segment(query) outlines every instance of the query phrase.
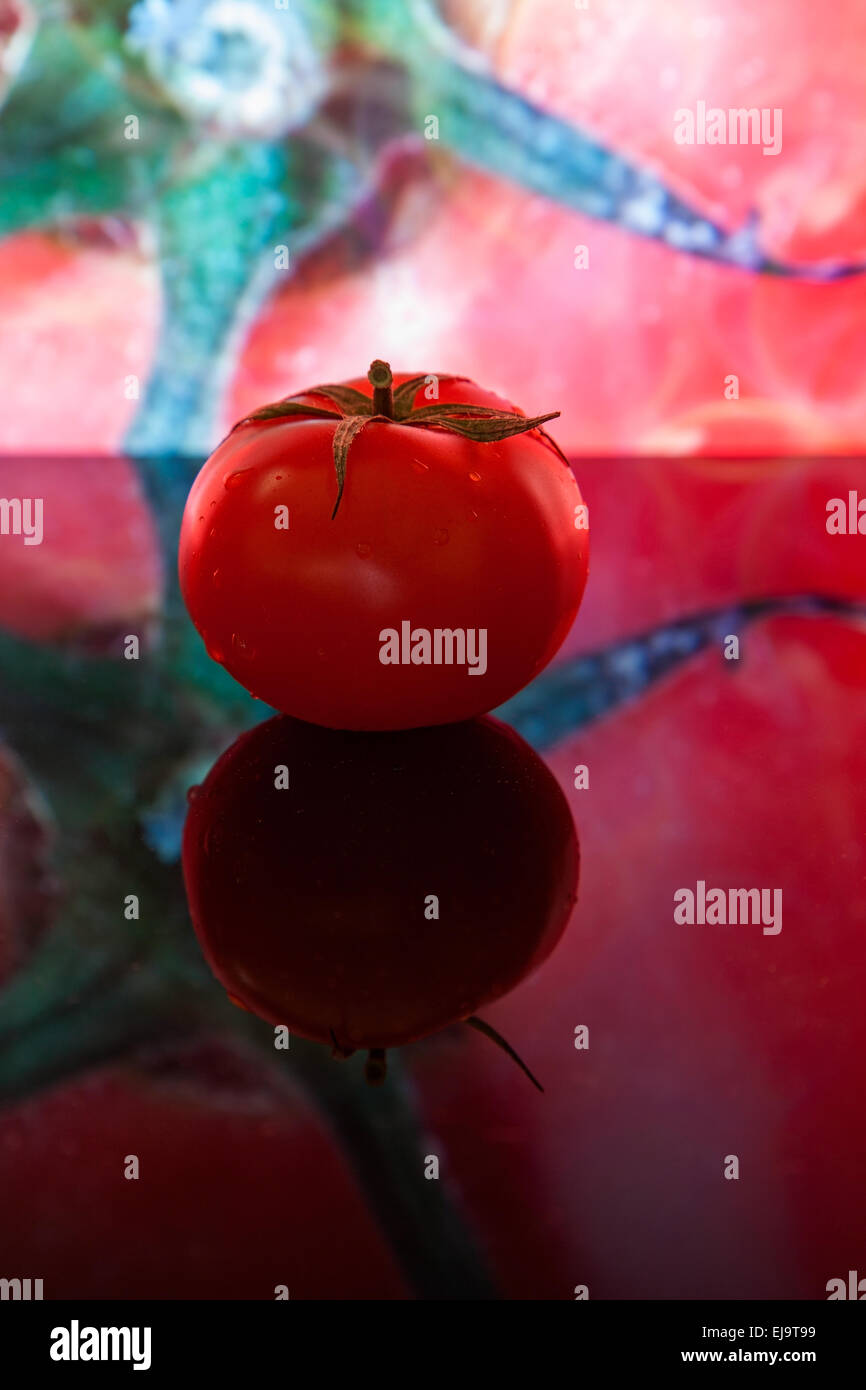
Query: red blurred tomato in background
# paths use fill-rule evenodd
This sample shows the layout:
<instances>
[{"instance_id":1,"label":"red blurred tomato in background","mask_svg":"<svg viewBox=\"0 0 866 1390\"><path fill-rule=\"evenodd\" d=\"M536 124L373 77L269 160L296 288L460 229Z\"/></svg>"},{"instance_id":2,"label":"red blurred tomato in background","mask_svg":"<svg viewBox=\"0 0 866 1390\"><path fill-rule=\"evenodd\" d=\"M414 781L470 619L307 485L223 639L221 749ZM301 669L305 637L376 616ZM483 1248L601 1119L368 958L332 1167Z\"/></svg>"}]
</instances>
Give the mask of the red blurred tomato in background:
<instances>
[{"instance_id":1,"label":"red blurred tomato in background","mask_svg":"<svg viewBox=\"0 0 866 1390\"><path fill-rule=\"evenodd\" d=\"M864 446L864 276L831 286L757 277L694 259L535 197L438 154L432 171L423 139L407 177L404 146L387 152L371 221L388 223L383 238L354 223L337 250L301 261L263 308L245 340L224 404L223 424L311 380L341 380L376 353L468 372L535 411L554 399L564 409L558 439L569 452L847 452ZM761 235L773 252L792 261L862 260L866 243L864 11L859 0L822 10L807 0L733 0L720 11L716 0L667 0L630 7L599 0L587 12L554 0L495 5L453 0L447 20L488 54L497 77L653 171L673 190L732 229L757 210ZM117 449L139 403L123 393L128 373L146 381L155 352L160 311L159 278L152 246L113 218L107 232L83 242L26 231L0 244L0 297L8 333L0 344L0 382L7 405L0 423L0 446L10 450ZM778 157L765 158L759 145L678 145L672 137L675 110L702 99L726 107L783 108L785 141ZM590 273L574 270L575 246L589 247ZM740 400L725 399L725 378L738 375ZM27 343L27 380L22 379L21 340Z\"/></svg>"},{"instance_id":2,"label":"red blurred tomato in background","mask_svg":"<svg viewBox=\"0 0 866 1390\"><path fill-rule=\"evenodd\" d=\"M783 617L740 630L741 659L726 662L719 649L706 651L631 706L564 741L548 759L570 798L581 836L581 933L570 933L528 986L490 1008L488 1017L504 1035L533 1030L533 1064L550 1083L543 1098L523 1093L503 1062L470 1037L457 1081L433 1053L421 1057L417 1071L429 1121L445 1138L469 1202L493 1240L512 1297L568 1299L577 1283L587 1283L591 1298L825 1299L827 1281L864 1265L866 1137L861 1101L866 1075L866 945L866 627L839 619ZM674 922L674 892L702 878L710 886L782 889L782 931L764 936L761 925L681 925ZM589 788L574 789L576 765L589 767ZM730 1155L739 1158L739 1179L724 1177ZM577 1026L588 1027L588 1048L574 1046Z\"/></svg>"}]
</instances>

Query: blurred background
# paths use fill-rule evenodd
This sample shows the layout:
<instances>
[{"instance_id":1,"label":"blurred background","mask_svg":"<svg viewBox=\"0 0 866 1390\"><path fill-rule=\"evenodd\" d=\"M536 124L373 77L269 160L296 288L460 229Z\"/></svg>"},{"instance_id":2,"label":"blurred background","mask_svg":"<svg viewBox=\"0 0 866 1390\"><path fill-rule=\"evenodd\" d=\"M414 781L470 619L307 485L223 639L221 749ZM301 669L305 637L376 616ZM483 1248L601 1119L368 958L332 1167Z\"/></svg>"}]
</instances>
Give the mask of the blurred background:
<instances>
[{"instance_id":1,"label":"blurred background","mask_svg":"<svg viewBox=\"0 0 866 1390\"><path fill-rule=\"evenodd\" d=\"M0 498L44 498L44 543L0 536L0 1278L43 1278L46 1297L271 1298L280 1284L295 1298L569 1298L584 1284L593 1298L815 1298L863 1259L866 853L865 538L827 533L827 502L863 494L866 208L865 9L853 0L823 9L801 0L599 0L429 1L139 0L139 4L0 0ZM207 659L178 602L173 567L182 502L201 461L236 419L269 399L362 373L375 356L402 370L468 374L533 413L561 409L556 429L590 507L593 560L585 604L551 671L501 713L549 762L581 833L581 886L575 917L553 958L487 1014L545 1083L542 1097L489 1041L457 1027L407 1049L381 1092L365 1088L361 1067L299 1041L275 1057L270 1030L230 1005L201 962L189 924L177 855L187 791L240 731L266 714ZM672 893L697 881L784 888L784 931L674 927ZM699 105L782 110L782 147L676 143L675 113ZM120 660L127 633L142 635L141 665ZM740 661L722 660L721 636L740 634ZM428 1154L440 1156L440 1181L423 1179ZM128 893L142 897L141 920L124 916ZM728 1154L740 1156L740 1180L722 1178ZM123 1177L127 1155L140 1157L140 1179Z\"/></svg>"},{"instance_id":2,"label":"blurred background","mask_svg":"<svg viewBox=\"0 0 866 1390\"><path fill-rule=\"evenodd\" d=\"M0 19L1 304L5 331L0 349L0 447L33 451L208 451L235 420L259 404L316 383L353 377L376 355L402 370L460 371L511 397L531 413L561 408L560 441L572 452L720 453L847 452L863 446L864 277L828 284L808 278L821 267L855 265L866 257L863 61L866 15L858 0L843 0L827 12L805 0L735 1L722 9L708 0L475 0L285 0L3 1ZM676 112L704 107L779 112L780 152L767 156L762 144L677 144ZM800 274L752 273L762 261ZM728 375L737 375L739 400L724 393Z\"/></svg>"}]
</instances>

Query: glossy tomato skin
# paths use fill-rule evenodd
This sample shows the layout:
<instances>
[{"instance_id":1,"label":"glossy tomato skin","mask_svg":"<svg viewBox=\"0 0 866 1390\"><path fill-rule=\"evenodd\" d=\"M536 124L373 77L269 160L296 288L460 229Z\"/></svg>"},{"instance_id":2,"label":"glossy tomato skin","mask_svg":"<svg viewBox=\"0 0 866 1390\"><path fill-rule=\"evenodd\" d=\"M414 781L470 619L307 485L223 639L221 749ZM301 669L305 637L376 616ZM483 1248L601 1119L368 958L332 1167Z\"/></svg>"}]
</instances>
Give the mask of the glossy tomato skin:
<instances>
[{"instance_id":1,"label":"glossy tomato skin","mask_svg":"<svg viewBox=\"0 0 866 1390\"><path fill-rule=\"evenodd\" d=\"M547 767L513 730L490 718L412 732L367 734L327 730L279 716L245 734L220 758L191 800L184 834L183 865L191 916L207 962L236 1003L304 1037L346 1049L396 1046L437 1031L507 992L547 957L568 923L577 893L578 845L568 802ZM289 788L276 789L275 768L287 767Z\"/></svg>"},{"instance_id":2,"label":"glossy tomato skin","mask_svg":"<svg viewBox=\"0 0 866 1390\"><path fill-rule=\"evenodd\" d=\"M379 422L368 424L351 445L341 506L332 520L338 487L333 459L334 420L298 419L248 423L232 433L208 460L191 489L182 528L178 569L186 605L210 652L256 697L293 717L336 728L374 730L418 727L466 719L502 704L541 671L561 645L576 615L588 573L588 530L575 524L582 499L571 469L536 432L482 445L438 429ZM385 631L401 632L404 621L414 630L486 631L486 653L462 664L383 664L380 659ZM513 407L475 385L442 376L439 400ZM288 507L288 530L275 527L275 507ZM429 404L421 388L416 404Z\"/></svg>"}]
</instances>

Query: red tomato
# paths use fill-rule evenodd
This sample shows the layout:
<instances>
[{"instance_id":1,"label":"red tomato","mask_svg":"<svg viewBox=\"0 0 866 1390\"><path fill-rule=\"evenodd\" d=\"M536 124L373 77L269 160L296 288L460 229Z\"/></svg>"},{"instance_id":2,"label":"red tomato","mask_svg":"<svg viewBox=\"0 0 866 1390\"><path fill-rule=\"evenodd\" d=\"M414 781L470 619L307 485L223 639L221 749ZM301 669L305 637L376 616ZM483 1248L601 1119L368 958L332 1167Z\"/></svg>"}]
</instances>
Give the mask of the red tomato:
<instances>
[{"instance_id":1,"label":"red tomato","mask_svg":"<svg viewBox=\"0 0 866 1390\"><path fill-rule=\"evenodd\" d=\"M482 1005L503 995L546 958L562 934L576 898L578 848L568 803L549 769L512 729L488 719L406 733L364 735L331 731L278 717L247 732L222 756L192 798L185 828L183 862L191 915L207 961L236 1003L302 1036L349 1051L359 1048L381 1049L417 1039L473 1014ZM276 772L287 768L289 786L278 789Z\"/></svg>"},{"instance_id":2,"label":"red tomato","mask_svg":"<svg viewBox=\"0 0 866 1390\"><path fill-rule=\"evenodd\" d=\"M500 705L539 673L559 648L577 613L587 575L588 537L580 492L569 467L537 430L495 442L477 442L441 429L380 420L368 423L351 444L340 506L333 448L337 420L310 416L246 421L217 448L192 487L180 537L180 579L188 609L210 652L252 693L286 714L333 727L368 730L415 727L465 719ZM440 377L440 400L519 411L471 383ZM303 398L312 408L331 405L311 392ZM415 397L416 408L430 405L421 387Z\"/></svg>"},{"instance_id":3,"label":"red tomato","mask_svg":"<svg viewBox=\"0 0 866 1390\"><path fill-rule=\"evenodd\" d=\"M0 1145L0 1200L4 1267L43 1277L45 1299L274 1299L276 1285L287 1284L291 1300L397 1298L411 1297L395 1258L361 1197L356 1177L319 1114L299 1087L290 1095L262 1084L261 1073L236 1053L216 1053L204 1069L196 1064L200 1053L182 1049L177 1074L113 1068L31 1096L4 1117L11 1133ZM138 1154L143 1181L123 1180L123 1154ZM342 1247L338 1261L322 1234L338 1228ZM40 1191L40 1220L34 1220L32 1197Z\"/></svg>"},{"instance_id":4,"label":"red tomato","mask_svg":"<svg viewBox=\"0 0 866 1390\"><path fill-rule=\"evenodd\" d=\"M162 574L156 531L135 467L124 458L0 458L0 497L40 499L43 535L38 545L25 544L21 536L0 537L0 622L3 628L38 641L71 641L98 652L108 650L121 634L148 634L159 614L162 600Z\"/></svg>"}]
</instances>

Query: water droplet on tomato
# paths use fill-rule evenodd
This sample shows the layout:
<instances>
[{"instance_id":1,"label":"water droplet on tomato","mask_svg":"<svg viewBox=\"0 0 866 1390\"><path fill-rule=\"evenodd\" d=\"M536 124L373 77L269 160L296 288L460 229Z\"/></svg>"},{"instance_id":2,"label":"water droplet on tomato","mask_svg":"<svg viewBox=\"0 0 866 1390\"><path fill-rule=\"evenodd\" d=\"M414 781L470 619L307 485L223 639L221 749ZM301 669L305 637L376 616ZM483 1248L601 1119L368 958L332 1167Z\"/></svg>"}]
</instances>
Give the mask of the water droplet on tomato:
<instances>
[{"instance_id":1,"label":"water droplet on tomato","mask_svg":"<svg viewBox=\"0 0 866 1390\"><path fill-rule=\"evenodd\" d=\"M255 651L240 634L233 633L231 641L234 650L248 657L255 656Z\"/></svg>"},{"instance_id":2,"label":"water droplet on tomato","mask_svg":"<svg viewBox=\"0 0 866 1390\"><path fill-rule=\"evenodd\" d=\"M472 510L469 514L469 521L477 521L479 515L476 511Z\"/></svg>"},{"instance_id":3,"label":"water droplet on tomato","mask_svg":"<svg viewBox=\"0 0 866 1390\"><path fill-rule=\"evenodd\" d=\"M481 482L481 476L478 472L473 470L469 472L468 476L470 480L476 483Z\"/></svg>"},{"instance_id":4,"label":"water droplet on tomato","mask_svg":"<svg viewBox=\"0 0 866 1390\"><path fill-rule=\"evenodd\" d=\"M429 464L417 458L412 460L413 467L417 472L421 473L429 471Z\"/></svg>"},{"instance_id":5,"label":"water droplet on tomato","mask_svg":"<svg viewBox=\"0 0 866 1390\"><path fill-rule=\"evenodd\" d=\"M186 794L186 798L188 803L192 802L200 792L200 785L196 784L189 787Z\"/></svg>"},{"instance_id":6,"label":"water droplet on tomato","mask_svg":"<svg viewBox=\"0 0 866 1390\"><path fill-rule=\"evenodd\" d=\"M445 545L449 540L449 533L447 529L439 528L433 531L433 543L438 546Z\"/></svg>"},{"instance_id":7,"label":"water droplet on tomato","mask_svg":"<svg viewBox=\"0 0 866 1390\"><path fill-rule=\"evenodd\" d=\"M224 487L229 490L237 486L245 475L251 471L250 469L239 469L227 474L224 480Z\"/></svg>"},{"instance_id":8,"label":"water droplet on tomato","mask_svg":"<svg viewBox=\"0 0 866 1390\"><path fill-rule=\"evenodd\" d=\"M225 661L225 654L220 647L214 644L210 644L206 643L206 650L209 657L213 660L221 664Z\"/></svg>"},{"instance_id":9,"label":"water droplet on tomato","mask_svg":"<svg viewBox=\"0 0 866 1390\"><path fill-rule=\"evenodd\" d=\"M356 552L360 558L366 558L370 556L372 547L368 544L361 541L356 547Z\"/></svg>"}]
</instances>

